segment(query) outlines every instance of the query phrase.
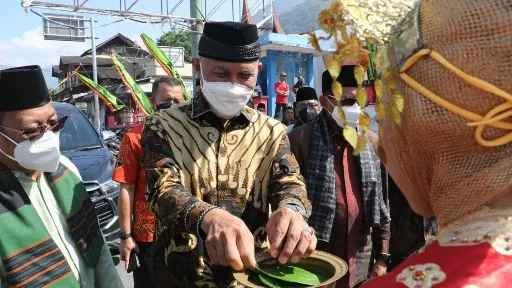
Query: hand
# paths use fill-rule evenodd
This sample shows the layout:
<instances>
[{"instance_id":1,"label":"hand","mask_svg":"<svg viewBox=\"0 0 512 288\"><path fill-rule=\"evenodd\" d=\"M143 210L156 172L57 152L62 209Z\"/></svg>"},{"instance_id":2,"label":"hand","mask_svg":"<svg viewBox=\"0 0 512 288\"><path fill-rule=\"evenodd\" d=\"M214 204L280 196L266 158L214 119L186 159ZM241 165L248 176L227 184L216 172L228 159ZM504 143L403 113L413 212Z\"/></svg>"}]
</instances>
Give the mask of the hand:
<instances>
[{"instance_id":1,"label":"hand","mask_svg":"<svg viewBox=\"0 0 512 288\"><path fill-rule=\"evenodd\" d=\"M230 266L236 270L240 270L244 267L251 268L256 268L256 264L254 248L254 237L245 224L241 219L232 215L228 212L221 209L214 209L207 213L203 218L201 224L201 228L207 235L205 245L212 264L217 265Z\"/></svg>"},{"instance_id":2,"label":"hand","mask_svg":"<svg viewBox=\"0 0 512 288\"><path fill-rule=\"evenodd\" d=\"M372 278L377 277L379 277L385 275L387 272L387 263L383 260L376 260L375 264L373 265L372 270L370 275Z\"/></svg>"},{"instance_id":3,"label":"hand","mask_svg":"<svg viewBox=\"0 0 512 288\"><path fill-rule=\"evenodd\" d=\"M132 250L135 250L136 253L139 253L140 251L134 240L130 236L130 238L123 240L121 240L120 247L120 259L121 261L125 261L125 270L127 270L129 266L130 262L130 255Z\"/></svg>"},{"instance_id":4,"label":"hand","mask_svg":"<svg viewBox=\"0 0 512 288\"><path fill-rule=\"evenodd\" d=\"M268 235L270 244L270 253L273 258L279 258L278 260L281 264L285 264L290 258L293 263L297 263L300 259L308 257L316 249L317 241L317 237L308 231L304 231L304 227L308 227L308 223L304 220L303 216L287 207L282 207L273 213L266 226L266 231ZM286 243L283 243L285 238L286 236Z\"/></svg>"}]
</instances>

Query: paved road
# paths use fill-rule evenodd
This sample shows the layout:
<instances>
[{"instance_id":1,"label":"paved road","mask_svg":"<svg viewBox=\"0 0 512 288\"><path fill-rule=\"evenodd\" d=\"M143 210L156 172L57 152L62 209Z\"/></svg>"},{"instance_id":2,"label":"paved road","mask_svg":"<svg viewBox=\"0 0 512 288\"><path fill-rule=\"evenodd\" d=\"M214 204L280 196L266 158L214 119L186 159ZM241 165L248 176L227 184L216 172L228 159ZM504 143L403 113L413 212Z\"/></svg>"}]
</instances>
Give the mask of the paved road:
<instances>
[{"instance_id":1,"label":"paved road","mask_svg":"<svg viewBox=\"0 0 512 288\"><path fill-rule=\"evenodd\" d=\"M116 268L119 274L123 284L125 288L133 288L134 286L133 279L133 275L132 273L128 274L124 268L124 262L122 262L116 266Z\"/></svg>"}]
</instances>

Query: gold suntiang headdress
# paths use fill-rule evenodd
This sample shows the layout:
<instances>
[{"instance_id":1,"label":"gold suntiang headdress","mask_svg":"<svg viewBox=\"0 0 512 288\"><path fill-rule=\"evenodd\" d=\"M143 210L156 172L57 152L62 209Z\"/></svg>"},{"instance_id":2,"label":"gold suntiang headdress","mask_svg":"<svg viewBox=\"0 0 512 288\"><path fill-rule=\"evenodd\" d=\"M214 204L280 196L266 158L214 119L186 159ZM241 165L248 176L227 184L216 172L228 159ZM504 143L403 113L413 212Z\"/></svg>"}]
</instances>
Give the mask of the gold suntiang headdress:
<instances>
[{"instance_id":1,"label":"gold suntiang headdress","mask_svg":"<svg viewBox=\"0 0 512 288\"><path fill-rule=\"evenodd\" d=\"M320 26L334 37L342 36L333 57L338 63L359 58L361 53L357 49L363 41L379 44L375 61L377 79L374 84L377 99L376 110L379 121L379 144L383 138L392 143L393 153L412 184L431 204L441 225L448 223L512 191L512 101L510 76L512 70L512 6L509 1L491 0L486 1L476 0L337 0L331 6L320 13L318 19ZM378 153L382 161L386 162L385 150L379 145ZM318 39L311 33L310 41L318 49ZM336 70L327 65L332 76L337 76ZM384 124L386 135L381 132ZM352 35L346 33L350 28Z\"/></svg>"},{"instance_id":2,"label":"gold suntiang headdress","mask_svg":"<svg viewBox=\"0 0 512 288\"><path fill-rule=\"evenodd\" d=\"M401 21L414 6L417 0L399 1L395 0L387 1L379 1L375 0L361 1L349 0L345 1L334 1L330 7L321 11L318 17L318 23L323 30L329 33L327 39L334 37L337 43L337 50L331 55L332 59L326 63L326 67L333 79L332 90L336 99L340 102L342 96L343 86L336 80L341 71L341 64L347 61L357 61L361 63L353 70L359 86L356 96L359 106L364 109L367 101L367 95L365 90L362 86L364 74L368 68L368 51L361 49L363 41L369 44L375 44L378 40L387 41L394 32L394 23ZM344 135L348 143L355 148L354 152L356 156L365 146L367 141L365 135L357 135L356 129L344 124ZM363 133L367 131L371 119L367 113L363 111L359 118L359 125ZM310 32L310 43L320 52L319 40L326 40L326 38L317 38L316 33ZM397 104L394 110L401 110L400 100L403 104L403 97L395 95ZM345 116L342 109L338 109L340 116L345 122ZM348 31L352 27L353 33L349 36ZM381 82L377 82L377 87L382 87ZM383 156L383 150L379 149L379 153ZM379 96L381 91L376 91Z\"/></svg>"}]
</instances>

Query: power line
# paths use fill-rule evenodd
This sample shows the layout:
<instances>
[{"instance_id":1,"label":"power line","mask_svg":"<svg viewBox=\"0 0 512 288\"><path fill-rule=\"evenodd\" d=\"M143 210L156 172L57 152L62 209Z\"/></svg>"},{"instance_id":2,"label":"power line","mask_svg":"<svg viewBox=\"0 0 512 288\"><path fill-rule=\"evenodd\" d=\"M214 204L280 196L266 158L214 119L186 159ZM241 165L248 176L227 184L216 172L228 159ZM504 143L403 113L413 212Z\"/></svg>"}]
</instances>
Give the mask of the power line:
<instances>
[{"instance_id":1,"label":"power line","mask_svg":"<svg viewBox=\"0 0 512 288\"><path fill-rule=\"evenodd\" d=\"M210 19L224 4L227 0L222 0L222 2L218 2L221 4L219 5L215 8L215 9L211 11L209 15L207 15L207 18Z\"/></svg>"},{"instance_id":2,"label":"power line","mask_svg":"<svg viewBox=\"0 0 512 288\"><path fill-rule=\"evenodd\" d=\"M173 14L178 7L185 1L183 0L181 0L172 8L170 13L168 11L168 15L169 14Z\"/></svg>"},{"instance_id":3,"label":"power line","mask_svg":"<svg viewBox=\"0 0 512 288\"><path fill-rule=\"evenodd\" d=\"M109 23L101 25L95 28L100 28L108 26L112 24L113 24L124 21L124 19L120 19L113 21Z\"/></svg>"},{"instance_id":4,"label":"power line","mask_svg":"<svg viewBox=\"0 0 512 288\"><path fill-rule=\"evenodd\" d=\"M65 53L69 53L69 51L65 51L50 49L36 47L23 45L16 44L8 42L0 41L0 43L10 45L21 47L33 49L38 50L43 50L56 52Z\"/></svg>"},{"instance_id":5,"label":"power line","mask_svg":"<svg viewBox=\"0 0 512 288\"><path fill-rule=\"evenodd\" d=\"M123 17L134 17L151 21L154 19L177 21L182 21L194 23L200 19L193 18L180 16L170 15L165 15L146 13L135 12L123 10L118 10L95 8L86 7L84 6L78 7L71 5L62 4L56 3L50 3L38 1L23 1L21 6L27 10L27 11L34 8L44 9L48 9L61 11L65 11L75 13L87 13L92 14L112 16Z\"/></svg>"},{"instance_id":6,"label":"power line","mask_svg":"<svg viewBox=\"0 0 512 288\"><path fill-rule=\"evenodd\" d=\"M212 12L213 12L214 9L220 4L222 0L220 0L216 3L218 4L215 4L214 8L210 11L210 13L207 13L205 12L207 18L209 18L209 17L211 13Z\"/></svg>"},{"instance_id":7,"label":"power line","mask_svg":"<svg viewBox=\"0 0 512 288\"><path fill-rule=\"evenodd\" d=\"M248 15L249 13L252 14L256 8L257 8L259 4L261 4L263 0L259 0L255 2L251 7L247 13L243 14L240 21L243 22L247 20L248 19Z\"/></svg>"}]
</instances>

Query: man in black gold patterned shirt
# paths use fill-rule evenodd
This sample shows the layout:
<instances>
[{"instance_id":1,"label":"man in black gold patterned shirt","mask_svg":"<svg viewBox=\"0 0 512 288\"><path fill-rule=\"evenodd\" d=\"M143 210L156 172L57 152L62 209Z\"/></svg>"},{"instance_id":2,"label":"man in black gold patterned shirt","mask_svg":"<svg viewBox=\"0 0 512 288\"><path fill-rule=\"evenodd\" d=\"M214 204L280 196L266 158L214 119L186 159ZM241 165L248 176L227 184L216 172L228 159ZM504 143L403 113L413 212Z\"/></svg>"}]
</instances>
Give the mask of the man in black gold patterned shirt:
<instances>
[{"instance_id":1,"label":"man in black gold patterned shirt","mask_svg":"<svg viewBox=\"0 0 512 288\"><path fill-rule=\"evenodd\" d=\"M149 206L156 218L155 282L160 287L232 287L238 285L232 275L232 269L251 268L256 266L255 253L268 248L271 255L282 263L289 261L296 262L314 252L317 241L313 231L306 222L312 208L307 198L304 180L300 174L297 162L291 154L285 127L276 120L244 106L253 94L258 72L258 61L261 50L256 26L239 23L224 22L220 23L206 23L199 45L199 59L194 59L193 64L201 81L201 91L190 101L153 114L146 122L142 140L144 152L142 163L147 178ZM269 218L269 204L273 212Z\"/></svg>"}]
</instances>

